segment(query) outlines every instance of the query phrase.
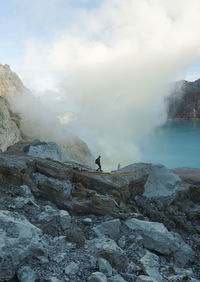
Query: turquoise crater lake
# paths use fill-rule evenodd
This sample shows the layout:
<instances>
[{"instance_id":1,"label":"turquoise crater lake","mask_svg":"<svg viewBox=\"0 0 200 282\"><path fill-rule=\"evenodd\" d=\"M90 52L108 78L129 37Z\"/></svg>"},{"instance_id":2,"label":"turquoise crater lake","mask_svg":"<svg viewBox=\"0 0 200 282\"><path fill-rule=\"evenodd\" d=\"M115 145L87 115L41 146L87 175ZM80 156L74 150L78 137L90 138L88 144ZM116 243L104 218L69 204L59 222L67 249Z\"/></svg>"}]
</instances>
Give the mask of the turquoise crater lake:
<instances>
[{"instance_id":1,"label":"turquoise crater lake","mask_svg":"<svg viewBox=\"0 0 200 282\"><path fill-rule=\"evenodd\" d=\"M154 131L141 145L141 151L142 155L141 158L143 162L155 162L160 163L164 165L169 168L172 168L184 166L196 168L200 168L200 120L192 120L188 121L169 121L165 124Z\"/></svg>"}]
</instances>

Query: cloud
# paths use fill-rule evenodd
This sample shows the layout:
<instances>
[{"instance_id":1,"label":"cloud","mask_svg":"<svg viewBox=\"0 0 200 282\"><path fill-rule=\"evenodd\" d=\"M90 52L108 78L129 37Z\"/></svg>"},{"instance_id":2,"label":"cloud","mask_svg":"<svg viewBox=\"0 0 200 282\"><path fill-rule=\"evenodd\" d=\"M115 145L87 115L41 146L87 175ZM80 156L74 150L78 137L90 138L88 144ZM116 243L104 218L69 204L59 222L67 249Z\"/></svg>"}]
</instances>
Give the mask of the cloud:
<instances>
[{"instance_id":1,"label":"cloud","mask_svg":"<svg viewBox=\"0 0 200 282\"><path fill-rule=\"evenodd\" d=\"M66 105L65 113L71 110L69 105L76 110L77 119L72 122L77 133L85 131L92 132L95 137L93 141L95 153L103 155L108 167L114 167L120 162L124 164L140 160L140 143L154 127L163 122L166 118L164 100L166 93L166 84L173 79L178 73L184 69L199 55L200 45L199 27L200 23L200 2L196 0L125 0L103 0L101 4L91 9L79 10L79 18L72 22L69 28L58 32L59 36L46 46L47 62L51 75L55 75L57 82L56 88L59 93L61 102L53 105L59 108L62 103ZM35 63L44 61L39 56ZM33 48L38 45L32 42ZM48 103L48 96L45 101Z\"/></svg>"}]
</instances>

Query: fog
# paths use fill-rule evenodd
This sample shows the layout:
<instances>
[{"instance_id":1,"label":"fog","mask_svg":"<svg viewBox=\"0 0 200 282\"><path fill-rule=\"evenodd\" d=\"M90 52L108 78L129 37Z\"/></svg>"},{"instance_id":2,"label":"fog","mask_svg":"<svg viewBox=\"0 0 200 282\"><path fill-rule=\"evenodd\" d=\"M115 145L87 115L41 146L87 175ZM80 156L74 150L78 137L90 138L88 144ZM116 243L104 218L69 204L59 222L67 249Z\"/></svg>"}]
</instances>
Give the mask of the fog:
<instances>
[{"instance_id":1,"label":"fog","mask_svg":"<svg viewBox=\"0 0 200 282\"><path fill-rule=\"evenodd\" d=\"M183 75L187 68L200 54L200 38L199 34L200 18L200 1L193 0L103 0L96 8L79 11L78 20L72 22L69 29L59 30L56 38L52 39L51 44L41 47L39 40L34 40L28 45L23 61L32 66L31 71L37 65L41 66L41 82L47 81L46 86L42 85L43 92L38 90L41 84L37 85L37 94L47 110L29 110L32 105L25 102L26 106L20 107L21 102L17 103L19 110L38 120L38 127L43 124L42 131L50 131L57 135L56 125L49 128L48 120L51 121L53 116L58 121L65 122L63 134L67 136L71 132L85 139L95 156L101 154L103 169L115 169L118 163L124 165L141 160L140 151L140 144L155 127L165 122L166 118L166 106L164 102L165 96L169 94L167 86L170 82ZM23 66L20 74L29 88L38 81L39 71L34 73ZM69 119L61 119L66 113L68 113ZM31 56L30 50L34 50L34 58ZM41 51L45 55L41 60ZM48 74L46 78L44 73Z\"/></svg>"}]
</instances>

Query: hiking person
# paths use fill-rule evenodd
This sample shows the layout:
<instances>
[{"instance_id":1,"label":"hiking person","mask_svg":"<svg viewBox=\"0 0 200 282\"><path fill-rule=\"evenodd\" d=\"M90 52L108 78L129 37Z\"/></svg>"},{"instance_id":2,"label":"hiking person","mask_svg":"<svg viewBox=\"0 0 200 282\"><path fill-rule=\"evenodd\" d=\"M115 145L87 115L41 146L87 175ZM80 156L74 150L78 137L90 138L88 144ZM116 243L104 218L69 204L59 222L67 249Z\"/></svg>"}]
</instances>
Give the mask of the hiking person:
<instances>
[{"instance_id":1,"label":"hiking person","mask_svg":"<svg viewBox=\"0 0 200 282\"><path fill-rule=\"evenodd\" d=\"M95 171L102 171L101 168L100 160L101 156L100 156L95 160L95 164L99 165L98 166L98 169Z\"/></svg>"}]
</instances>

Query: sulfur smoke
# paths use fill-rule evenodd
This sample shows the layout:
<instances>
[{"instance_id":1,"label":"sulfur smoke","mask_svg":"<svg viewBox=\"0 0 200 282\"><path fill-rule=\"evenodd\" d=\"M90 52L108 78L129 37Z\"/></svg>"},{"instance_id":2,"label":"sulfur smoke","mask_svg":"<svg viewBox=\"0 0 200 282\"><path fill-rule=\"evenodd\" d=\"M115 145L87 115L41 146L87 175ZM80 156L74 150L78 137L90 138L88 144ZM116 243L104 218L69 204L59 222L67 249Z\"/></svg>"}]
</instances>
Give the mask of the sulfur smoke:
<instances>
[{"instance_id":1,"label":"sulfur smoke","mask_svg":"<svg viewBox=\"0 0 200 282\"><path fill-rule=\"evenodd\" d=\"M74 117L68 124L75 134L83 136L89 143L94 154L103 156L103 163L110 169L116 168L118 163L124 165L140 160L140 143L155 127L166 120L166 111L164 101L164 97L168 94L166 85L184 72L191 63L199 56L200 48L199 28L200 24L200 0L105 0L100 2L98 6L89 10L81 10L76 19L67 30L59 31L59 36L47 46L43 46L45 55L42 62L54 78L55 82L50 96L46 94L41 97L42 101L52 109L56 116L61 116L67 112L73 112ZM30 53L28 49L24 59L34 64L38 64L37 60L33 61L29 57ZM38 42L34 41L31 47L39 54ZM28 71L26 71L26 81L37 79L37 75L28 77ZM37 112L39 119L41 113Z\"/></svg>"}]
</instances>

